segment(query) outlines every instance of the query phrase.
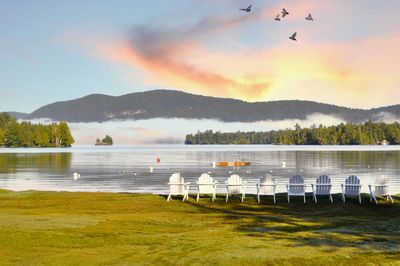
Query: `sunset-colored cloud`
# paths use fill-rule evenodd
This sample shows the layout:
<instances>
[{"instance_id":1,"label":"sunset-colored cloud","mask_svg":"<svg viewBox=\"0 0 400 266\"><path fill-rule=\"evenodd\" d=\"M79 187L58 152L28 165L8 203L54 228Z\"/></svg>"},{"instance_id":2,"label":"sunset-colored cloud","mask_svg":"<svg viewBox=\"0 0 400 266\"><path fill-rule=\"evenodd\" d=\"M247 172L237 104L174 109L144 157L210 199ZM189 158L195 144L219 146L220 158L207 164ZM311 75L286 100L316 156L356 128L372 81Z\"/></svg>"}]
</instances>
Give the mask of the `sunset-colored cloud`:
<instances>
[{"instance_id":1,"label":"sunset-colored cloud","mask_svg":"<svg viewBox=\"0 0 400 266\"><path fill-rule=\"evenodd\" d=\"M255 10L252 15L241 14L233 16L209 15L192 24L176 27L147 25L134 27L124 39L93 43L90 49L91 53L111 61L121 63L146 73L146 83L206 95L238 98L251 101L290 99L305 99L351 106L366 107L379 106L381 102L393 102L393 97L399 96L400 79L396 72L400 54L397 48L400 44L400 35L392 32L366 35L348 39L332 40L324 33L333 22L325 20L321 13L329 9L339 13L343 5L331 2L313 1L299 1L295 2L279 2L276 6ZM278 33L275 26L271 26L277 35L272 42L267 42L264 48L243 44L243 49L239 51L228 49L215 49L210 41L219 42L232 41L239 30L243 30L244 26L260 20L272 23L276 12L288 5L292 11L284 30ZM316 20L322 20L321 25L304 21L304 17L309 12L316 12ZM299 42L291 42L287 37L294 31L299 31Z\"/></svg>"}]
</instances>

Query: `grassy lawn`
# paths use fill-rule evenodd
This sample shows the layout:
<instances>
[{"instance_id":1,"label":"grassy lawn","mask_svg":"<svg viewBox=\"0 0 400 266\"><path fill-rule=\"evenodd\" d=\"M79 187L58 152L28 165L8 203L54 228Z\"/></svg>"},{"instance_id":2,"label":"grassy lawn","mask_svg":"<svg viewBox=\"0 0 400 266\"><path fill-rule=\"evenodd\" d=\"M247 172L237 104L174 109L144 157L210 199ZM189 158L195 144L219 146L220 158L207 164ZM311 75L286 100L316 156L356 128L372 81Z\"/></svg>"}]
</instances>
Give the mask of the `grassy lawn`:
<instances>
[{"instance_id":1,"label":"grassy lawn","mask_svg":"<svg viewBox=\"0 0 400 266\"><path fill-rule=\"evenodd\" d=\"M397 204L390 204L383 201L376 207L365 195L361 205L354 198L343 204L337 194L334 205L326 199L321 199L318 204L312 203L310 195L305 205L300 197L288 205L285 195L279 195L277 204L273 204L270 197L258 205L254 197L248 197L243 204L235 197L227 205L221 195L213 204L209 198L201 198L198 204L191 198L186 202L176 199L168 203L164 196L138 194L30 192L12 192L0 190L0 265L74 265L79 264L130 265L134 264L181 265L197 264L236 265L297 265L301 264L338 265L342 264L357 265L400 265L400 198L395 198Z\"/></svg>"}]
</instances>

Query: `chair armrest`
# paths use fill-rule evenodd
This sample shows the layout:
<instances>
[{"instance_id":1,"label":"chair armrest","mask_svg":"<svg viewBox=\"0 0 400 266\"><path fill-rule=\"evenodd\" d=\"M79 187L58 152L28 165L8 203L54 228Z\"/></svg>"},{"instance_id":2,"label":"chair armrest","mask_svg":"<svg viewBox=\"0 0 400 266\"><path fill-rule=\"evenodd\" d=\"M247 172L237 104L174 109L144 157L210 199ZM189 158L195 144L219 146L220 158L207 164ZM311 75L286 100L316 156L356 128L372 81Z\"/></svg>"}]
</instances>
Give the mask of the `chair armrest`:
<instances>
[{"instance_id":1,"label":"chair armrest","mask_svg":"<svg viewBox=\"0 0 400 266\"><path fill-rule=\"evenodd\" d=\"M313 193L315 192L314 185L315 184L311 184L311 186ZM315 186L317 186L316 184Z\"/></svg>"}]
</instances>

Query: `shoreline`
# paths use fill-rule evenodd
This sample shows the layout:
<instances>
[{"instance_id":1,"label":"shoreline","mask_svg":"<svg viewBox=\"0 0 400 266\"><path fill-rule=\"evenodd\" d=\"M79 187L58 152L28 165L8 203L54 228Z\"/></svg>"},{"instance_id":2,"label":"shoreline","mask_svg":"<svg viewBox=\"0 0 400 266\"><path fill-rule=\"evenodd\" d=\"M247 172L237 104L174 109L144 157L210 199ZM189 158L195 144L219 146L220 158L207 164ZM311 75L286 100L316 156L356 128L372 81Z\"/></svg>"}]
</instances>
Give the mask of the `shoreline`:
<instances>
[{"instance_id":1,"label":"shoreline","mask_svg":"<svg viewBox=\"0 0 400 266\"><path fill-rule=\"evenodd\" d=\"M20 147L18 148L10 148L0 147L0 154L15 153L68 153L91 152L130 152L138 150L152 150L173 151L186 151L190 150L199 151L213 151L217 152L221 151L232 152L269 151L328 151L326 152L343 151L355 152L360 151L400 151L400 145L318 145L196 145L174 144L153 144L149 145L122 145L104 146L82 145L74 145L71 147L67 147L27 148Z\"/></svg>"},{"instance_id":2,"label":"shoreline","mask_svg":"<svg viewBox=\"0 0 400 266\"><path fill-rule=\"evenodd\" d=\"M16 190L0 188L0 192L21 193L33 192L38 193L77 193L100 194L104 194L119 195L117 194L126 195L149 195L165 197L165 199L168 195L168 192L166 193L137 192L123 191L89 191L67 190L39 190L35 189L21 190ZM250 193L245 193L246 197L245 202L247 198L256 199L258 194ZM287 196L287 192L277 192L276 195L277 198L283 198ZM217 198L225 200L226 193L216 193ZM197 192L189 193L189 199L195 199L197 195ZM369 203L369 193L361 193L362 197L365 201L367 197ZM312 192L306 192L306 198L312 201ZM341 193L330 193L333 197L337 198L341 197ZM173 196L173 198L178 199L182 199L182 196ZM400 197L400 193L391 195L394 197ZM395 201L394 205L400 203ZM265 197L271 197L270 195Z\"/></svg>"}]
</instances>

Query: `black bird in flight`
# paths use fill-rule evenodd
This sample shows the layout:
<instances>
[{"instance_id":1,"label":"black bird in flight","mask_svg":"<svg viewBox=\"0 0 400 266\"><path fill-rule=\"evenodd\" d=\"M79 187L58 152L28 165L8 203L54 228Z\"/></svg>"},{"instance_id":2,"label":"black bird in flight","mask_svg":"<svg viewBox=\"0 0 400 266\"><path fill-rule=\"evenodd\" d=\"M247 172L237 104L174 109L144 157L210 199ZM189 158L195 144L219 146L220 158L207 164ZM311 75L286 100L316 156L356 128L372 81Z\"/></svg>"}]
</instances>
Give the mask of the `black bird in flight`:
<instances>
[{"instance_id":1,"label":"black bird in flight","mask_svg":"<svg viewBox=\"0 0 400 266\"><path fill-rule=\"evenodd\" d=\"M239 9L239 10L247 12L251 12L252 5L248 6L247 8L243 8Z\"/></svg>"},{"instance_id":2,"label":"black bird in flight","mask_svg":"<svg viewBox=\"0 0 400 266\"><path fill-rule=\"evenodd\" d=\"M276 21L280 21L281 19L280 20L280 15L278 13L275 18Z\"/></svg>"},{"instance_id":3,"label":"black bird in flight","mask_svg":"<svg viewBox=\"0 0 400 266\"><path fill-rule=\"evenodd\" d=\"M305 19L309 21L313 21L313 19L311 15L312 14L308 14L308 15Z\"/></svg>"},{"instance_id":4,"label":"black bird in flight","mask_svg":"<svg viewBox=\"0 0 400 266\"><path fill-rule=\"evenodd\" d=\"M283 18L287 15L289 15L289 13L284 7L281 12L282 14L282 18Z\"/></svg>"},{"instance_id":5,"label":"black bird in flight","mask_svg":"<svg viewBox=\"0 0 400 266\"><path fill-rule=\"evenodd\" d=\"M294 41L297 41L296 37L297 33L296 31L292 36L291 36L288 38Z\"/></svg>"}]
</instances>

